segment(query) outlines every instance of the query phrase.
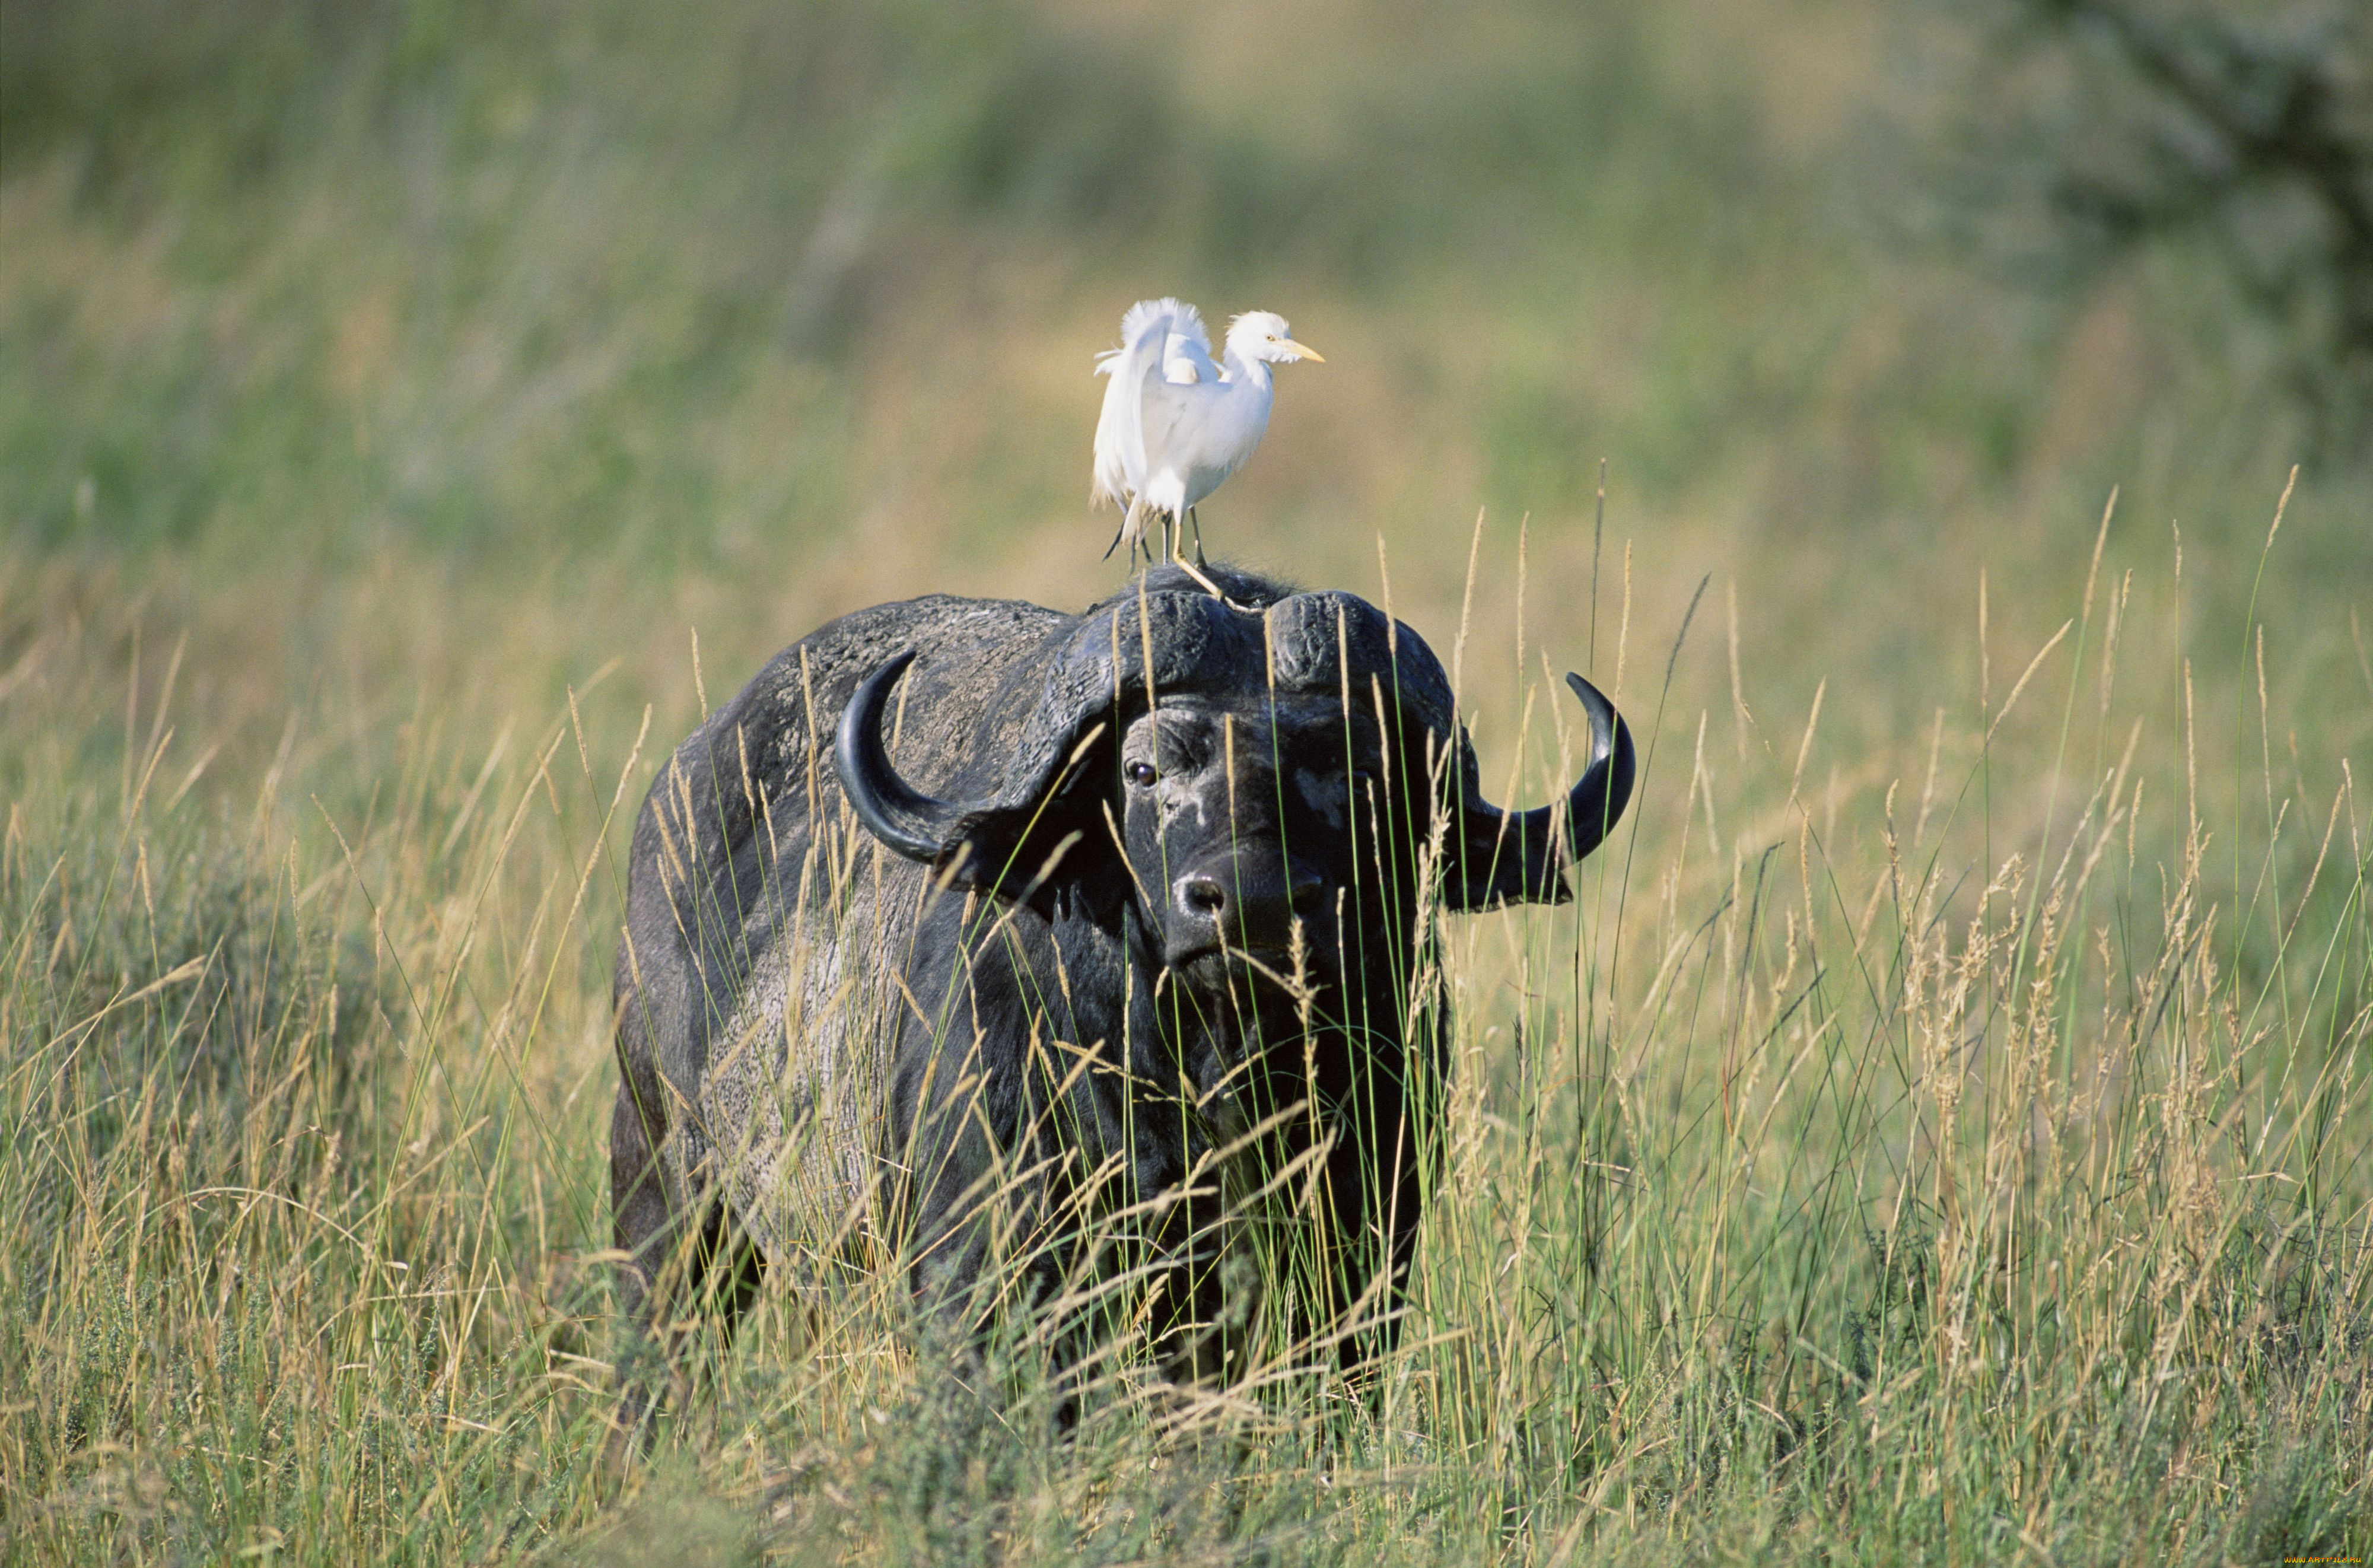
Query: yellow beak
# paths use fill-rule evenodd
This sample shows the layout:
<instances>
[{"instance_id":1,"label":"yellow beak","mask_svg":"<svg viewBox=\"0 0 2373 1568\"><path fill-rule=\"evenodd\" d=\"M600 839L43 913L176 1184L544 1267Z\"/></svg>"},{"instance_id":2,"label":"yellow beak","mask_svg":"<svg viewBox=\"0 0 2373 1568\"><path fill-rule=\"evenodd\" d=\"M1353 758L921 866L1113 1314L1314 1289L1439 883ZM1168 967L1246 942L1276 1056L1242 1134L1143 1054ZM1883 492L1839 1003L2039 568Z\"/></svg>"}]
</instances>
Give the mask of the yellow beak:
<instances>
[{"instance_id":1,"label":"yellow beak","mask_svg":"<svg viewBox=\"0 0 2373 1568\"><path fill-rule=\"evenodd\" d=\"M1280 342L1280 346L1292 350L1304 358L1314 362L1325 363L1324 357L1303 344L1291 339L1285 339Z\"/></svg>"}]
</instances>

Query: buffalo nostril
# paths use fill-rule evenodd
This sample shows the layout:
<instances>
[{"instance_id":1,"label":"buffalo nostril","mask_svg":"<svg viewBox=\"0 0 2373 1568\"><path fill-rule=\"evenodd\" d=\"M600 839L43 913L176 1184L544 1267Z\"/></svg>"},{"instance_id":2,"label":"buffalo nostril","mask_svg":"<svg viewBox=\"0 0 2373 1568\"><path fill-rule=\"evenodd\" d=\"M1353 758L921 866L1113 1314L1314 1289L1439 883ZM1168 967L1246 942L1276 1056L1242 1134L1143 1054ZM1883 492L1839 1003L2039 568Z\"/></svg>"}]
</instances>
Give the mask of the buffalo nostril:
<instances>
[{"instance_id":1,"label":"buffalo nostril","mask_svg":"<svg viewBox=\"0 0 2373 1568\"><path fill-rule=\"evenodd\" d=\"M1208 874L1195 873L1180 878L1176 892L1179 905L1189 913L1216 920L1225 912L1228 902L1224 886L1218 879Z\"/></svg>"},{"instance_id":2,"label":"buffalo nostril","mask_svg":"<svg viewBox=\"0 0 2373 1568\"><path fill-rule=\"evenodd\" d=\"M1325 879L1316 873L1298 871L1293 875L1292 883L1291 905L1295 914L1305 917L1321 911L1326 885Z\"/></svg>"}]
</instances>

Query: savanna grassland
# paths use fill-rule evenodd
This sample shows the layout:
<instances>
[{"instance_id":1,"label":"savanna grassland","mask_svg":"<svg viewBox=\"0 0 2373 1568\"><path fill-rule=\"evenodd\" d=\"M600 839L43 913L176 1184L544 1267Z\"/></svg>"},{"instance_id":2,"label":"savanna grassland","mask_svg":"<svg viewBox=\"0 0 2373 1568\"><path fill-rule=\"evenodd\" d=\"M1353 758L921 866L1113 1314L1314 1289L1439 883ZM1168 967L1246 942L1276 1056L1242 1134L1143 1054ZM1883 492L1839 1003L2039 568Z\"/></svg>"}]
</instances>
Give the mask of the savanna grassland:
<instances>
[{"instance_id":1,"label":"savanna grassland","mask_svg":"<svg viewBox=\"0 0 2373 1568\"><path fill-rule=\"evenodd\" d=\"M0 30L0 1530L10 1562L2285 1562L2373 1549L2373 466L2309 430L2268 326L2201 253L2149 245L2082 279L2046 279L1962 242L1936 172L2003 104L1958 9L1694 1L1539 6L712 5L6 1ZM761 1305L739 1338L694 1344L695 1387L631 1465L606 1442L625 1362L608 1273L609 985L629 817L669 747L774 651L834 613L932 590L1084 605L1119 580L1085 499L1094 352L1135 297L1174 290L1224 312L1275 308L1328 360L1284 371L1268 445L1202 513L1215 554L1389 603L1456 667L1493 796L1536 802L1572 770L1566 668L1612 692L1643 748L1633 813L1563 907L1444 923L1458 1070L1402 1349L1364 1391L1288 1378L1245 1394L1223 1431L1186 1432L1125 1375L1059 1438L1022 1355L978 1388L944 1376L894 1285Z\"/></svg>"}]
</instances>

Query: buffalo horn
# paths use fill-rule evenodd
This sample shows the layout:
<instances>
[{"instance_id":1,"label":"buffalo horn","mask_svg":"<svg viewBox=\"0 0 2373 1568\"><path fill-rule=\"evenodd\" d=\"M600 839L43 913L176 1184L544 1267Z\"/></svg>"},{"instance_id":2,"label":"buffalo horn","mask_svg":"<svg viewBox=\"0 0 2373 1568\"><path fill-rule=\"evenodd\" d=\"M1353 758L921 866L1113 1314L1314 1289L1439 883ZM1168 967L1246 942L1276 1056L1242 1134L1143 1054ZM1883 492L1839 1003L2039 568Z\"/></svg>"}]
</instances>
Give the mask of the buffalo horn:
<instances>
[{"instance_id":1,"label":"buffalo horn","mask_svg":"<svg viewBox=\"0 0 2373 1568\"><path fill-rule=\"evenodd\" d=\"M835 758L843 790L864 825L883 843L908 859L934 863L953 838L968 808L943 802L914 788L900 777L890 759L882 734L882 719L892 689L918 654L910 649L887 661L859 685L844 711L837 731Z\"/></svg>"},{"instance_id":2,"label":"buffalo horn","mask_svg":"<svg viewBox=\"0 0 2373 1568\"><path fill-rule=\"evenodd\" d=\"M1475 907L1512 893L1520 897L1554 900L1564 896L1560 864L1579 861L1597 848L1627 806L1634 783L1635 755L1628 727L1603 694L1577 674L1568 673L1567 683L1589 716L1592 739L1591 760L1563 802L1519 812L1503 811L1468 791L1465 853L1483 862L1468 866L1467 902ZM1565 829L1565 853L1560 856L1555 840L1561 817ZM1507 886L1511 872L1515 887Z\"/></svg>"}]
</instances>

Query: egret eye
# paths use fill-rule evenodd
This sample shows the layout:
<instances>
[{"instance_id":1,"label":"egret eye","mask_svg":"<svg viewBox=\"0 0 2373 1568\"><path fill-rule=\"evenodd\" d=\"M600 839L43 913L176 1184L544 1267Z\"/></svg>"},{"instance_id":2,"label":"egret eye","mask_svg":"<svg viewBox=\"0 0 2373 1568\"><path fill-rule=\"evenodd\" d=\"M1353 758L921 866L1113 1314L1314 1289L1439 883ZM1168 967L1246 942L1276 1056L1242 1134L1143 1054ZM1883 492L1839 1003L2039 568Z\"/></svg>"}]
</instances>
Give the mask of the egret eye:
<instances>
[{"instance_id":1,"label":"egret eye","mask_svg":"<svg viewBox=\"0 0 2373 1568\"><path fill-rule=\"evenodd\" d=\"M1155 769L1149 764L1142 762L1132 762L1127 766L1125 772L1129 782L1140 788L1151 788L1155 781L1156 776Z\"/></svg>"}]
</instances>

